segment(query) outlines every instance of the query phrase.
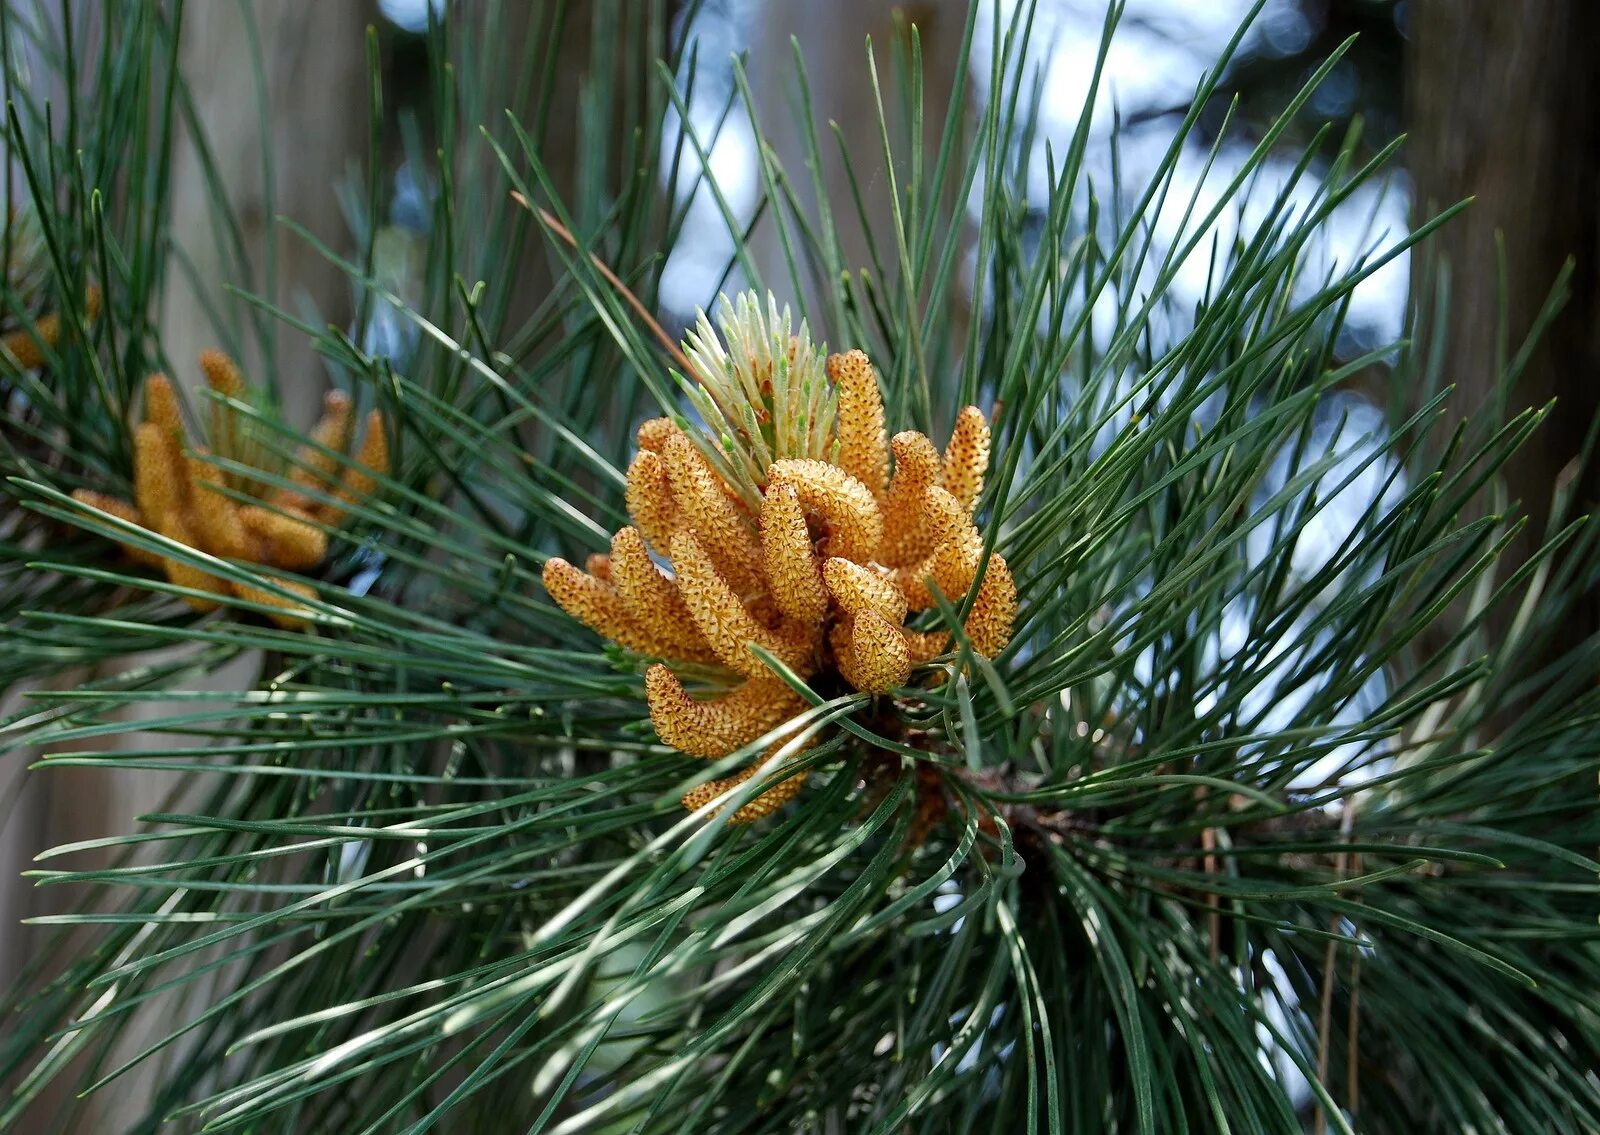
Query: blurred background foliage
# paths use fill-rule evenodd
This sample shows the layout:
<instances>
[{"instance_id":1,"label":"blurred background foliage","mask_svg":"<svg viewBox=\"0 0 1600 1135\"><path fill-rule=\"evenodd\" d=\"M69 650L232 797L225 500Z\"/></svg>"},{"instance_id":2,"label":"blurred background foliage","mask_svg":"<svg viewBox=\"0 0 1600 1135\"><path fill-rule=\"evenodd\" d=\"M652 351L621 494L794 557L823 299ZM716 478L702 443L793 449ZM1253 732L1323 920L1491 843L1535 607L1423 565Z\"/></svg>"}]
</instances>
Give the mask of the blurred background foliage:
<instances>
[{"instance_id":1,"label":"blurred background foliage","mask_svg":"<svg viewBox=\"0 0 1600 1135\"><path fill-rule=\"evenodd\" d=\"M1584 5L1490 0L950 3L754 2L38 4L8 0L2 20L9 170L2 329L38 344L52 315L63 329L37 368L0 360L0 609L6 930L0 972L17 980L0 1052L1 1120L25 1131L308 1130L1590 1130L1600 1109L1593 902L1596 742L1593 501L1595 168ZM716 293L770 287L833 346L864 346L883 370L892 424L943 433L962 402L1004 408L987 525L1032 595L1015 648L995 667L928 693L912 715L941 742L914 762L830 740L805 753L818 782L782 822L726 840L679 819L673 794L704 772L643 729L634 667L561 618L536 583L541 559L605 546L638 421L677 401L662 348ZM112 552L114 530L64 497L75 488L129 493L128 421L144 374L163 369L207 412L193 357L212 344L239 358L257 391L242 413L286 462L329 387L387 415L394 462L318 571L310 634L241 614L202 618ZM933 783L948 815L921 849L904 849ZM1479 205L1426 241L1436 212L1474 194Z\"/></svg>"}]
</instances>

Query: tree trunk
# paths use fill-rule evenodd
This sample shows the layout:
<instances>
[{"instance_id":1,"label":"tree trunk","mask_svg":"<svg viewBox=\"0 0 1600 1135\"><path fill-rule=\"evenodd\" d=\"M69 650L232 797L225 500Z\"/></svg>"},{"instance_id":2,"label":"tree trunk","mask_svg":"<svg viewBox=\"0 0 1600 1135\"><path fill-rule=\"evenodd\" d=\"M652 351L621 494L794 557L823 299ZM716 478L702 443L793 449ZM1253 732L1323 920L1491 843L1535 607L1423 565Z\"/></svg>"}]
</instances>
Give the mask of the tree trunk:
<instances>
[{"instance_id":1,"label":"tree trunk","mask_svg":"<svg viewBox=\"0 0 1600 1135\"><path fill-rule=\"evenodd\" d=\"M1594 71L1593 50L1600 34L1600 7L1591 0L1420 0L1414 7L1409 81L1410 153L1419 218L1471 195L1476 202L1436 237L1437 267L1448 273L1449 303L1442 341L1445 381L1456 383L1456 404L1461 413L1476 413L1491 404L1498 382L1503 309L1507 354L1515 356L1569 256L1575 261L1570 300L1542 338L1513 394L1510 411L1558 400L1558 410L1504 470L1511 495L1531 517L1504 571L1528 557L1545 537L1553 492L1579 451L1600 406L1600 138L1600 80ZM1600 628L1600 607L1591 593L1564 624L1548 658ZM1578 473L1578 512L1593 510L1600 470L1593 464ZM1416 274L1419 285L1429 276L1425 257L1418 256ZM1513 612L1502 611L1492 629L1505 629ZM1418 287L1417 303L1424 312L1433 300Z\"/></svg>"},{"instance_id":2,"label":"tree trunk","mask_svg":"<svg viewBox=\"0 0 1600 1135\"><path fill-rule=\"evenodd\" d=\"M836 223L847 272L871 271L867 229L891 278L898 272L892 203L868 57L869 36L895 160L896 185L903 194L910 179L911 124L900 103L891 47L900 40L909 60L910 27L916 28L922 58L924 170L931 173L952 100L963 97L954 87L966 9L952 0L908 4L898 0L816 0L808 4L772 5L754 39L749 69L762 128L807 215L815 215L815 195L808 167L803 118L795 111L798 95L791 37L799 43L812 97L821 167L821 184ZM757 230L754 243L756 265L779 300L799 302L818 338L838 336L839 330L825 326L827 306L816 288L808 285L799 296L792 295L787 266L774 224L769 218ZM859 218L841 154L841 144L861 189L867 225ZM940 206L959 214L960 205L946 201ZM949 318L965 321L965 304Z\"/></svg>"},{"instance_id":3,"label":"tree trunk","mask_svg":"<svg viewBox=\"0 0 1600 1135\"><path fill-rule=\"evenodd\" d=\"M528 175L508 113L515 116L533 144L550 183L585 243L597 241L611 203L625 190L634 170L621 168L636 129L659 129L659 122L644 123L647 89L659 80L653 65L668 48L660 39L670 25L673 4L647 0L548 0L544 3L498 3L480 0L460 7L458 39L472 38L482 72L477 78L476 107L462 106L461 144L454 158L458 208L497 208L511 188L499 160L478 132L481 127L511 158L514 166ZM515 276L491 284L508 292L506 333L496 346L523 362L530 354L520 336L528 319L548 298L567 271L529 215L527 240Z\"/></svg>"},{"instance_id":4,"label":"tree trunk","mask_svg":"<svg viewBox=\"0 0 1600 1135\"><path fill-rule=\"evenodd\" d=\"M311 4L303 0L257 0L253 3L198 3L185 6L179 62L255 272L254 289L293 315L315 311L322 322L343 325L351 318L351 290L345 276L301 237L277 225L274 213L291 218L334 249L348 251L351 240L335 191L367 153L368 101L364 38L371 12L361 0ZM224 282L238 284L214 235L215 204L194 139L183 135L174 154L172 205L176 245L195 267L194 279L173 271L163 301L160 340L181 384L193 384L197 352L218 342L200 299L244 317L249 307L223 291ZM304 334L274 325L269 327L278 386L288 420L304 428L316 419L328 377ZM240 361L254 381L263 381L263 351L250 351ZM264 90L257 86L250 35L252 19L264 73ZM272 185L264 181L263 147L272 155ZM263 276L269 252L275 259L275 281Z\"/></svg>"},{"instance_id":5,"label":"tree trunk","mask_svg":"<svg viewBox=\"0 0 1600 1135\"><path fill-rule=\"evenodd\" d=\"M298 237L279 228L274 213L292 217L337 250L351 243L334 189L366 151L367 107L364 37L369 12L365 3L257 0L251 7L264 75L264 91L258 86L245 7L233 2L191 3L185 7L178 61L194 98L201 128L257 274L250 284L293 314L312 308L326 321L344 324L350 317L350 291L343 274ZM0 789L16 805L0 824L0 861L25 864L42 848L132 830L135 816L155 810L174 784L172 777L146 771L56 770L18 789L30 753L10 753ZM198 386L197 353L220 342L202 301L246 319L247 305L224 292L224 283L240 283L214 235L215 203L196 141L184 131L174 150L171 206L175 244L193 267L192 276L174 269L169 276L159 324L161 345L181 386ZM315 418L328 378L303 334L271 327L278 388L288 420L305 427ZM146 1107L155 1069L147 1066L130 1074L113 1092L83 1108L76 1131L100 1130L114 1124L101 1110L114 1102L129 1115ZM59 913L72 896L20 886L20 880L0 886L0 915L8 928L29 915ZM0 977L13 978L30 952L48 944L50 929L0 936ZM22 1123L27 1130L46 1130L67 1103L61 1096L73 1080L63 1076L52 1083ZM243 689L259 660L249 655L208 678L212 689ZM113 1059L126 1059L153 1039L135 1027L124 1034ZM173 739L130 731L113 742L134 751L146 743L166 746ZM258 344L242 360L254 381L264 381L267 352ZM150 703L127 715L135 721L169 713L171 704ZM260 274L269 244L276 258L275 288ZM273 154L271 194L263 179L263 146ZM52 689L95 677L81 672L60 676ZM74 867L92 865L80 855Z\"/></svg>"}]
</instances>

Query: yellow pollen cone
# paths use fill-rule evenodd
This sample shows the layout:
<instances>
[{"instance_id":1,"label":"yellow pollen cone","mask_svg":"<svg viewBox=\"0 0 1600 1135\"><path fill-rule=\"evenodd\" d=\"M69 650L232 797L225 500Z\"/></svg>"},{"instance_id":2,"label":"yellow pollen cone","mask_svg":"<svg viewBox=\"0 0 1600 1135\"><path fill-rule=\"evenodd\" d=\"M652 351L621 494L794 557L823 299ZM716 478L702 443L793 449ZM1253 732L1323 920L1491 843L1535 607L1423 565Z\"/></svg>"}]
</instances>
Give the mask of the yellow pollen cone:
<instances>
[{"instance_id":1,"label":"yellow pollen cone","mask_svg":"<svg viewBox=\"0 0 1600 1135\"><path fill-rule=\"evenodd\" d=\"M829 554L862 563L873 560L882 541L882 519L873 495L864 484L837 466L811 459L787 459L772 463L768 471L768 483L786 484L792 487L804 507L822 518L829 526Z\"/></svg>"},{"instance_id":2,"label":"yellow pollen cone","mask_svg":"<svg viewBox=\"0 0 1600 1135\"><path fill-rule=\"evenodd\" d=\"M763 502L761 532L766 573L776 605L785 616L803 625L819 625L827 612L828 596L822 584L814 548L799 499L791 485L780 483L769 486Z\"/></svg>"},{"instance_id":3,"label":"yellow pollen cone","mask_svg":"<svg viewBox=\"0 0 1600 1135\"><path fill-rule=\"evenodd\" d=\"M927 555L934 544L924 511L924 494L928 488L938 483L941 473L941 459L932 442L922 433L906 431L895 436L891 443L895 458L895 472L884 503L884 535L880 558L882 562L895 567L908 565Z\"/></svg>"},{"instance_id":4,"label":"yellow pollen cone","mask_svg":"<svg viewBox=\"0 0 1600 1135\"><path fill-rule=\"evenodd\" d=\"M647 420L640 425L636 433L636 441L641 451L662 453L670 439L675 436L681 436L681 432L677 426L670 418L661 417Z\"/></svg>"},{"instance_id":5,"label":"yellow pollen cone","mask_svg":"<svg viewBox=\"0 0 1600 1135\"><path fill-rule=\"evenodd\" d=\"M262 551L264 562L277 567L298 570L314 567L326 557L328 544L327 534L292 511L278 512L260 506L245 506L239 510L239 517L245 529L255 536Z\"/></svg>"},{"instance_id":6,"label":"yellow pollen cone","mask_svg":"<svg viewBox=\"0 0 1600 1135\"><path fill-rule=\"evenodd\" d=\"M750 678L731 692L717 698L697 700L689 696L676 676L665 665L655 664L646 673L646 692L652 722L662 742L690 755L714 759L724 756L750 743L803 710L805 701L777 677Z\"/></svg>"},{"instance_id":7,"label":"yellow pollen cone","mask_svg":"<svg viewBox=\"0 0 1600 1135\"><path fill-rule=\"evenodd\" d=\"M752 527L726 493L722 481L687 438L680 435L669 439L665 451L673 497L685 526L697 536L727 582L740 594L764 590L760 547Z\"/></svg>"},{"instance_id":8,"label":"yellow pollen cone","mask_svg":"<svg viewBox=\"0 0 1600 1135\"><path fill-rule=\"evenodd\" d=\"M990 433L988 423L982 412L976 406L966 406L958 416L945 455L942 478L943 485L970 513L981 493L990 457Z\"/></svg>"},{"instance_id":9,"label":"yellow pollen cone","mask_svg":"<svg viewBox=\"0 0 1600 1135\"><path fill-rule=\"evenodd\" d=\"M323 413L309 436L318 445L342 453L349 447L353 425L353 408L349 396L339 391L330 391L325 395ZM322 493L335 488L340 463L335 457L307 443L297 449L288 479L301 489ZM308 511L315 499L290 489L282 489L273 495L273 503L283 506L294 506Z\"/></svg>"},{"instance_id":10,"label":"yellow pollen cone","mask_svg":"<svg viewBox=\"0 0 1600 1135\"><path fill-rule=\"evenodd\" d=\"M1017 611L1017 591L1014 579L1004 558L995 552L990 557L984 573L984 578L965 624L965 630L975 652L986 658L993 658L1000 654L1009 642Z\"/></svg>"},{"instance_id":11,"label":"yellow pollen cone","mask_svg":"<svg viewBox=\"0 0 1600 1135\"><path fill-rule=\"evenodd\" d=\"M726 821L732 825L749 824L774 813L798 794L803 786L807 773L798 773L788 777L735 811ZM762 766L758 762L728 777L708 782L693 789L682 797L681 803L686 810L695 811L711 802L724 793L751 779Z\"/></svg>"},{"instance_id":12,"label":"yellow pollen cone","mask_svg":"<svg viewBox=\"0 0 1600 1135\"><path fill-rule=\"evenodd\" d=\"M544 566L542 579L547 592L562 609L601 636L612 640L627 648L652 657L671 657L671 645L661 641L635 622L620 593L611 585L586 574L562 558L553 556Z\"/></svg>"},{"instance_id":13,"label":"yellow pollen cone","mask_svg":"<svg viewBox=\"0 0 1600 1135\"><path fill-rule=\"evenodd\" d=\"M770 677L770 671L749 648L753 644L765 649L804 676L813 670L811 643L805 635L783 635L759 624L720 575L709 555L693 535L681 531L672 541L671 558L678 575L678 588L698 629L722 664L748 677Z\"/></svg>"},{"instance_id":14,"label":"yellow pollen cone","mask_svg":"<svg viewBox=\"0 0 1600 1135\"><path fill-rule=\"evenodd\" d=\"M869 611L875 612L897 626L904 621L907 611L906 600L893 581L870 568L863 567L849 561L835 557L824 562L823 572L829 591L848 615L857 616Z\"/></svg>"},{"instance_id":15,"label":"yellow pollen cone","mask_svg":"<svg viewBox=\"0 0 1600 1135\"><path fill-rule=\"evenodd\" d=\"M852 619L851 644L858 688L866 691L885 692L904 684L909 676L912 663L909 648L901 628L870 609Z\"/></svg>"},{"instance_id":16,"label":"yellow pollen cone","mask_svg":"<svg viewBox=\"0 0 1600 1135\"><path fill-rule=\"evenodd\" d=\"M670 656L684 660L709 661L715 657L708 644L699 632L674 580L667 577L652 561L638 530L625 526L614 536L608 566L612 580L634 621L654 640L669 646Z\"/></svg>"},{"instance_id":17,"label":"yellow pollen cone","mask_svg":"<svg viewBox=\"0 0 1600 1135\"><path fill-rule=\"evenodd\" d=\"M663 555L669 551L671 538L679 525L678 510L672 494L666 461L659 453L641 448L630 464L626 477L625 504L629 515L648 544Z\"/></svg>"},{"instance_id":18,"label":"yellow pollen cone","mask_svg":"<svg viewBox=\"0 0 1600 1135\"><path fill-rule=\"evenodd\" d=\"M146 422L159 427L171 436L181 438L184 432L181 412L176 394L170 380L163 374L153 374L148 377L143 385Z\"/></svg>"},{"instance_id":19,"label":"yellow pollen cone","mask_svg":"<svg viewBox=\"0 0 1600 1135\"><path fill-rule=\"evenodd\" d=\"M144 527L144 522L138 510L126 502L99 492L79 489L72 492L73 499L104 512L122 521ZM146 566L161 567L162 557L135 545L123 544L123 548L130 558Z\"/></svg>"},{"instance_id":20,"label":"yellow pollen cone","mask_svg":"<svg viewBox=\"0 0 1600 1135\"><path fill-rule=\"evenodd\" d=\"M838 396L837 433L839 448L838 464L847 473L863 484L875 499L882 497L886 487L888 468L884 406L875 371L867 355L858 349L830 356L825 364L828 377L836 384Z\"/></svg>"},{"instance_id":21,"label":"yellow pollen cone","mask_svg":"<svg viewBox=\"0 0 1600 1135\"><path fill-rule=\"evenodd\" d=\"M184 461L188 482L188 495L193 532L204 550L225 559L248 559L253 548L253 541L242 525L237 505L210 485L221 481L221 472L204 462L205 450L197 450L194 456L185 457Z\"/></svg>"}]
</instances>

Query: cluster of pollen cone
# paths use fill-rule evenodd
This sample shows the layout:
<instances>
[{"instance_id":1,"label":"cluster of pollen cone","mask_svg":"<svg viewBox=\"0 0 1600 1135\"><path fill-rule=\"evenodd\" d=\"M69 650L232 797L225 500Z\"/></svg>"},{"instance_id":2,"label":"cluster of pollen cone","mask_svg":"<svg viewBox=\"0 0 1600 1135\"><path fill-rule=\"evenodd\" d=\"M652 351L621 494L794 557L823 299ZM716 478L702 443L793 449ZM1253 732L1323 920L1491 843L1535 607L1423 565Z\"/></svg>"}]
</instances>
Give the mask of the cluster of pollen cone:
<instances>
[{"instance_id":1,"label":"cluster of pollen cone","mask_svg":"<svg viewBox=\"0 0 1600 1135\"><path fill-rule=\"evenodd\" d=\"M63 318L58 312L40 316L31 329L17 329L0 334L0 350L22 370L33 370L46 364L46 351L53 351L60 345L65 326ZM84 316L87 322L94 322L100 314L101 295L98 289L91 286L84 294Z\"/></svg>"},{"instance_id":2,"label":"cluster of pollen cone","mask_svg":"<svg viewBox=\"0 0 1600 1135\"><path fill-rule=\"evenodd\" d=\"M329 530L341 524L348 506L370 495L377 483L374 475L388 473L388 452L381 413L371 412L355 463L347 466L324 450L346 453L352 442L353 410L348 396L336 392L326 395L323 415L310 436L317 445L302 446L287 476L291 486L274 490L250 505L224 493L222 487L249 488L207 460L212 450L187 444L178 398L167 376L150 375L143 385L144 419L133 432L134 500L130 503L98 492L79 490L72 494L78 501L189 547L220 558L289 571L302 571L317 566L327 555ZM133 559L161 570L172 583L198 593L184 598L196 610L211 610L236 598L275 609L269 617L289 628L304 626L303 610L292 597L315 598L315 593L303 584L270 575L271 589L213 574L193 564L125 543L124 548ZM212 403L209 438L218 456L238 459L242 454L242 424L225 400ZM226 399L241 399L245 387L237 366L222 352L206 351L199 359L208 384Z\"/></svg>"},{"instance_id":3,"label":"cluster of pollen cone","mask_svg":"<svg viewBox=\"0 0 1600 1135\"><path fill-rule=\"evenodd\" d=\"M833 675L855 689L880 694L906 684L913 667L951 649L948 632L908 628L907 617L936 606L933 589L958 604L983 574L963 629L973 652L990 658L1009 641L1016 608L1016 585L1002 556L993 553L983 564L983 541L971 518L989 460L989 426L976 406L962 410L943 454L924 434L908 430L888 440L878 378L865 353L853 351L826 359L838 407L828 458L777 459L767 467L757 512L734 490L683 431L668 419L649 420L638 431L639 450L627 473L626 507L634 524L615 533L609 556L590 556L586 571L555 557L544 566L543 584L559 606L607 639L658 661L645 672L650 717L662 741L691 756L719 759L750 743L805 709L807 702L750 648L758 645L807 682L828 689ZM803 775L792 775L734 812L731 823L748 823L773 812L801 790ZM732 776L708 782L683 797L684 807L695 810L758 772L760 761ZM689 664L695 674L723 671L725 686L702 698L690 695L673 664Z\"/></svg>"}]
</instances>

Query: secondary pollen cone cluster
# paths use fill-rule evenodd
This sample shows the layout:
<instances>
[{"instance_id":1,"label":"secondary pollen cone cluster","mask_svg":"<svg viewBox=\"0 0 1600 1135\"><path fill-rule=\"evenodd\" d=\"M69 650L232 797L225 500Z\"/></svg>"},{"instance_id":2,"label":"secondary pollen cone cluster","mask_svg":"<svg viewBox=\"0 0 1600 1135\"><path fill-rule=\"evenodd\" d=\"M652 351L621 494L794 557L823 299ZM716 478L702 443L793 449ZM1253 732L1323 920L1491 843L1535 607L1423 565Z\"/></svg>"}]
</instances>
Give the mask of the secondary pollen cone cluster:
<instances>
[{"instance_id":1,"label":"secondary pollen cone cluster","mask_svg":"<svg viewBox=\"0 0 1600 1135\"><path fill-rule=\"evenodd\" d=\"M0 334L0 346L4 353L0 358L10 357L21 370L32 370L43 366L47 360L46 353L54 350L59 346L65 326L60 313L49 313L38 318L30 328L20 328ZM101 295L98 289L92 286L84 293L84 314L88 322L94 322L100 314Z\"/></svg>"},{"instance_id":2,"label":"secondary pollen cone cluster","mask_svg":"<svg viewBox=\"0 0 1600 1135\"><path fill-rule=\"evenodd\" d=\"M662 741L692 756L718 759L755 740L804 709L808 703L750 649L757 645L814 685L838 687L833 674L855 689L881 694L906 684L913 667L948 650L948 633L910 629L908 615L935 607L930 582L954 604L963 600L978 577L984 543L971 518L989 460L989 427L977 407L963 409L942 455L925 435L908 431L886 439L884 408L874 368L858 349L826 359L837 414L822 457L779 457L766 467L755 512L686 433L668 419L649 420L638 432L639 450L627 473L626 506L634 523L615 534L609 556L591 556L586 571L556 557L544 566L544 585L559 606L606 638L657 660L645 673L650 716ZM1008 643L1016 610L1016 588L1003 556L990 555L963 629L975 653L992 658ZM799 791L804 777L795 774L734 812L731 823L751 822L775 811ZM691 696L673 668L674 662L723 668L729 688L703 700ZM692 811L757 773L759 763L693 790L682 801ZM673 569L659 568L651 550Z\"/></svg>"},{"instance_id":3,"label":"secondary pollen cone cluster","mask_svg":"<svg viewBox=\"0 0 1600 1135\"><path fill-rule=\"evenodd\" d=\"M326 556L329 530L341 524L348 506L370 495L389 466L382 414L374 410L368 417L364 438L353 464L340 471L341 462L315 446L302 446L286 476L293 486L273 490L258 504L245 504L219 490L221 486L247 488L250 480L231 476L208 461L208 448L188 447L177 396L166 375L148 376L143 387L145 420L134 428L134 502L86 490L74 491L75 500L215 557L298 572L317 566ZM303 609L290 596L316 598L313 590L302 584L273 576L266 578L290 595L215 575L191 564L124 543L131 558L161 570L171 582L205 595L184 597L191 607L207 612L235 598L278 609L268 617L283 627L304 627ZM310 438L335 453L349 451L354 416L348 396L335 392L326 395L323 414ZM242 458L244 425L225 402L211 403L210 439L221 457ZM241 399L245 387L237 366L222 352L206 351L199 357L208 385L226 398Z\"/></svg>"}]
</instances>

